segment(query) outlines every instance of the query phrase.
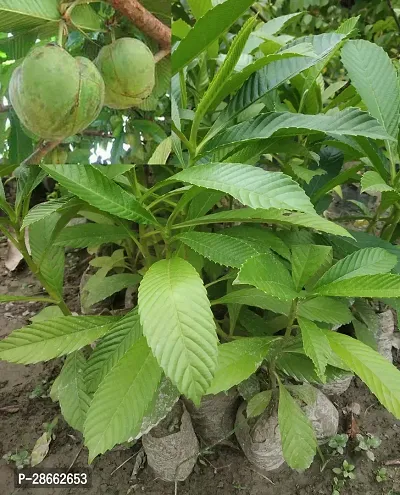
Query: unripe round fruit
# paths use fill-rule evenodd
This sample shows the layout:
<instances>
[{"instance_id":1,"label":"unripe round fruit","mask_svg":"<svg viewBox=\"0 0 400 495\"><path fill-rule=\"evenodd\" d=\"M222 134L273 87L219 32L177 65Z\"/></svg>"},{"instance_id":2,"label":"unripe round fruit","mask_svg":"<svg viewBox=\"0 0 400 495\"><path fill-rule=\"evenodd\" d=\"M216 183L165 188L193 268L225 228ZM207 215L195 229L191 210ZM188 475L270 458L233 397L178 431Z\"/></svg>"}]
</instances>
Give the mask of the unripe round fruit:
<instances>
[{"instance_id":1,"label":"unripe round fruit","mask_svg":"<svg viewBox=\"0 0 400 495\"><path fill-rule=\"evenodd\" d=\"M151 94L155 84L155 62L153 54L147 46L139 40L131 38L121 38L108 45L103 47L96 58L95 63L103 77L106 89L105 96L105 105L111 108L118 109L124 109L139 105L146 98Z\"/></svg>"},{"instance_id":2,"label":"unripe round fruit","mask_svg":"<svg viewBox=\"0 0 400 495\"><path fill-rule=\"evenodd\" d=\"M95 65L89 59L82 57L73 58L69 53L59 46L54 44L33 48L19 67L13 73L9 88L9 95L11 103L22 124L35 135L47 140L60 140L84 130L92 122L97 118L103 106L105 89L103 80Z\"/></svg>"}]
</instances>

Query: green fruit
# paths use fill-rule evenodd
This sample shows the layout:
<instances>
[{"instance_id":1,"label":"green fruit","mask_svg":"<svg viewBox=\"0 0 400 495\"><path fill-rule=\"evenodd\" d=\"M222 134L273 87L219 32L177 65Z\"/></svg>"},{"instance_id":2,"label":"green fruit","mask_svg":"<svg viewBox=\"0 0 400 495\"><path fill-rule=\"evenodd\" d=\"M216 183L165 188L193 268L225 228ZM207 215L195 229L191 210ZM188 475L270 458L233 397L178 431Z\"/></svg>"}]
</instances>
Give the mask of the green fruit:
<instances>
[{"instance_id":1,"label":"green fruit","mask_svg":"<svg viewBox=\"0 0 400 495\"><path fill-rule=\"evenodd\" d=\"M153 55L149 48L139 40L131 38L121 38L111 44L102 48L95 62L104 79L106 91L105 96L105 105L111 108L118 109L124 109L139 105L146 98L151 94L155 84L155 63Z\"/></svg>"},{"instance_id":2,"label":"green fruit","mask_svg":"<svg viewBox=\"0 0 400 495\"><path fill-rule=\"evenodd\" d=\"M12 105L23 126L36 135L47 140L60 140L84 130L92 122L96 119L102 108L104 101L104 82L97 68L89 59L82 57L73 58L69 53L59 46L54 44L33 48L22 63L13 73L9 88L9 96Z\"/></svg>"}]
</instances>

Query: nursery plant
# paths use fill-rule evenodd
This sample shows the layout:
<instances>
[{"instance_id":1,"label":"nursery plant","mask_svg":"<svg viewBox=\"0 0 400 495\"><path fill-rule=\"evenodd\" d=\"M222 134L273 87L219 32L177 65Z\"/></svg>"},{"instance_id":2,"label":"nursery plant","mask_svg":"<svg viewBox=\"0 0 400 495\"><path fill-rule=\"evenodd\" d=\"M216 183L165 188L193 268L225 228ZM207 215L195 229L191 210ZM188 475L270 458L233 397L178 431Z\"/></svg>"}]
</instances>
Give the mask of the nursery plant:
<instances>
[{"instance_id":1,"label":"nursery plant","mask_svg":"<svg viewBox=\"0 0 400 495\"><path fill-rule=\"evenodd\" d=\"M159 144L164 149L170 148L169 128L170 102L167 95L170 84L170 3L165 0L156 3L143 1L143 19L137 19L138 4L135 0L135 9L120 1L45 0L40 2L1 0L0 6L0 153L3 163L40 163L43 159L48 163L146 163L160 154ZM111 53L116 65L109 66Z\"/></svg>"},{"instance_id":2,"label":"nursery plant","mask_svg":"<svg viewBox=\"0 0 400 495\"><path fill-rule=\"evenodd\" d=\"M266 23L254 14L241 26L242 15L253 5L250 0L227 0L212 7L205 2L192 12L181 9L173 27L172 85L173 157L169 166L44 164L37 166L1 166L2 176L18 184L14 204L0 192L0 230L22 254L46 292L27 298L49 303L52 310L26 327L16 330L0 343L0 360L26 364L67 356L51 392L68 423L83 433L91 461L117 444L141 437L164 418L181 396L198 408L204 400L238 387L248 403L235 429L259 418L276 418L282 457L292 469L308 469L321 442L337 433L318 430L308 408L327 400L318 389L356 374L395 417L400 418L400 376L398 370L379 353L372 301L396 308L400 295L399 250L394 244L398 219L398 138L400 99L397 72L385 51L370 42L355 39L357 18L348 19L336 32L298 38L280 33L301 14L280 17ZM126 288L134 289L134 306L127 314L73 315L63 298L64 248L94 248L111 244L119 247L108 257L101 251L90 263L95 272L85 286L87 307ZM353 231L321 214L327 209L333 192L346 183L361 181L363 188L382 191L382 200L366 232ZM344 90L324 86L323 71L328 63L339 56L350 81ZM46 176L58 182L58 196L30 209L31 193ZM254 378L258 385L252 393L245 392ZM70 225L75 217L87 219L86 223ZM1 301L19 299L14 296L0 296Z\"/></svg>"}]
</instances>

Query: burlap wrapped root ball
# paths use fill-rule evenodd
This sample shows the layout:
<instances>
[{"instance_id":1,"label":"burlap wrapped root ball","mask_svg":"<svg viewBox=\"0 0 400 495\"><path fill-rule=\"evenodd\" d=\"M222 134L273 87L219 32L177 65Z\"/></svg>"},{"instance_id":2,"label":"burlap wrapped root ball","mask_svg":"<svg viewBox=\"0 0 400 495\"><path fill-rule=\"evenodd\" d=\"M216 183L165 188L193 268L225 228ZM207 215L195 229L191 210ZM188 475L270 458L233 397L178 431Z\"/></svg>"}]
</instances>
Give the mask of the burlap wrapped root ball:
<instances>
[{"instance_id":1,"label":"burlap wrapped root ball","mask_svg":"<svg viewBox=\"0 0 400 495\"><path fill-rule=\"evenodd\" d=\"M131 38L120 38L112 43L103 47L96 58L95 63L103 77L105 84L106 91L105 96L105 105L111 108L118 109L125 109L139 105L152 93L155 83L155 62L153 54L147 46L139 40Z\"/></svg>"},{"instance_id":2,"label":"burlap wrapped root ball","mask_svg":"<svg viewBox=\"0 0 400 495\"><path fill-rule=\"evenodd\" d=\"M143 435L142 442L147 458L148 464L155 473L156 477L160 478L166 481L184 481L191 473L196 463L199 450L199 444L192 425L190 416L182 402L178 402L164 420L147 434Z\"/></svg>"},{"instance_id":3,"label":"burlap wrapped root ball","mask_svg":"<svg viewBox=\"0 0 400 495\"><path fill-rule=\"evenodd\" d=\"M21 65L13 72L9 87L9 95L11 103L22 124L31 132L42 139L53 141L60 140L80 132L89 126L98 116L103 106L105 90L104 82L97 68L89 59L82 57L73 57L61 47L55 44L49 44L45 46L34 47L26 57Z\"/></svg>"},{"instance_id":4,"label":"burlap wrapped root ball","mask_svg":"<svg viewBox=\"0 0 400 495\"><path fill-rule=\"evenodd\" d=\"M189 400L184 401L191 416L196 433L202 442L207 446L212 446L225 440L232 436L234 429L234 425L240 399L236 390L232 389L226 393L224 392L214 395L208 395L203 397L198 408Z\"/></svg>"},{"instance_id":5,"label":"burlap wrapped root ball","mask_svg":"<svg viewBox=\"0 0 400 495\"><path fill-rule=\"evenodd\" d=\"M285 462L282 451L280 431L278 421L278 417L276 412L271 413L268 409L256 419L247 420L246 415L246 410L247 404L243 403L238 410L235 427L236 437L244 453L249 461L258 469L265 472L275 470L282 466ZM310 420L312 424L319 444L326 442L329 438L337 433L339 418L338 411L329 399L320 391L316 389L316 399L313 404L305 405L301 402L301 407L306 415Z\"/></svg>"}]
</instances>

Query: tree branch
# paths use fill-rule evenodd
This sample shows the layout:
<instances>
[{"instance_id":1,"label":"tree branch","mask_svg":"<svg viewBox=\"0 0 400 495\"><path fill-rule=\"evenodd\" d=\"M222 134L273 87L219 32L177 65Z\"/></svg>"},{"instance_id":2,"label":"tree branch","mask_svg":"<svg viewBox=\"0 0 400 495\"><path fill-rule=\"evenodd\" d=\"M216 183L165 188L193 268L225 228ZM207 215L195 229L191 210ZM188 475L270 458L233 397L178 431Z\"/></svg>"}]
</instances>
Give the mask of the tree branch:
<instances>
[{"instance_id":1,"label":"tree branch","mask_svg":"<svg viewBox=\"0 0 400 495\"><path fill-rule=\"evenodd\" d=\"M47 142L41 142L33 153L24 160L20 165L35 165L39 164L44 157L46 155L60 144L61 141L49 141Z\"/></svg>"},{"instance_id":2,"label":"tree branch","mask_svg":"<svg viewBox=\"0 0 400 495\"><path fill-rule=\"evenodd\" d=\"M169 27L164 24L140 4L138 0L107 0L109 4L111 4L114 9L120 12L125 16L142 31L153 39L158 42L161 50L168 50L168 54L171 49L171 31Z\"/></svg>"},{"instance_id":3,"label":"tree branch","mask_svg":"<svg viewBox=\"0 0 400 495\"><path fill-rule=\"evenodd\" d=\"M400 31L400 21L393 7L391 0L387 0L387 4L396 23L398 27L399 33Z\"/></svg>"}]
</instances>

